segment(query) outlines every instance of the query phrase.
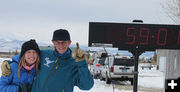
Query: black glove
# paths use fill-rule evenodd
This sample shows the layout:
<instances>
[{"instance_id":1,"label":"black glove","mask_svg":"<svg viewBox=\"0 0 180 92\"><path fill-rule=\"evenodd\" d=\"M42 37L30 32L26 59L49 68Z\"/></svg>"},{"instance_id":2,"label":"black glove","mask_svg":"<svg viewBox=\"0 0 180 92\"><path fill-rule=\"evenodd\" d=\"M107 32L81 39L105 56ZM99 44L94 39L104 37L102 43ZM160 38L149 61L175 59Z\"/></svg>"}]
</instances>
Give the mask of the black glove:
<instances>
[{"instance_id":1,"label":"black glove","mask_svg":"<svg viewBox=\"0 0 180 92\"><path fill-rule=\"evenodd\" d=\"M29 84L22 84L24 85L20 85L19 88L19 92L31 92L31 85Z\"/></svg>"}]
</instances>

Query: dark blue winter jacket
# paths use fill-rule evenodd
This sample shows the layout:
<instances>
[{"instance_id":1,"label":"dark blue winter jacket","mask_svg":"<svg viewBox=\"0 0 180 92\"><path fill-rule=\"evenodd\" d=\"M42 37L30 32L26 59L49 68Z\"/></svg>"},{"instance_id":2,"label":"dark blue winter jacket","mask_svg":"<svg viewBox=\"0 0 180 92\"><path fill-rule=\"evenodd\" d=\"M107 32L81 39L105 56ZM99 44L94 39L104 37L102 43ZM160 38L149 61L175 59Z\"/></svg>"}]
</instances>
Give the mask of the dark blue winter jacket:
<instances>
[{"instance_id":1,"label":"dark blue winter jacket","mask_svg":"<svg viewBox=\"0 0 180 92\"><path fill-rule=\"evenodd\" d=\"M92 88L94 83L94 81L88 69L88 66L85 60L79 62L75 62L75 59L72 57L70 48L65 54L61 55L55 50L54 51L50 50L47 50L41 51L41 61L40 68L33 84L31 92L73 92L74 86L78 86L80 89L84 90L88 90Z\"/></svg>"},{"instance_id":2,"label":"dark blue winter jacket","mask_svg":"<svg viewBox=\"0 0 180 92\"><path fill-rule=\"evenodd\" d=\"M28 84L32 85L34 78L35 74L35 70L34 68L29 72L23 68L21 68L20 73L20 77L18 77L18 72L17 74L18 70L18 65L20 60L19 58L20 56L19 55L12 58L12 60L13 61L10 65L11 71L12 73L8 76L5 77L1 76L0 81L0 92L19 92L19 86L24 84Z\"/></svg>"}]
</instances>

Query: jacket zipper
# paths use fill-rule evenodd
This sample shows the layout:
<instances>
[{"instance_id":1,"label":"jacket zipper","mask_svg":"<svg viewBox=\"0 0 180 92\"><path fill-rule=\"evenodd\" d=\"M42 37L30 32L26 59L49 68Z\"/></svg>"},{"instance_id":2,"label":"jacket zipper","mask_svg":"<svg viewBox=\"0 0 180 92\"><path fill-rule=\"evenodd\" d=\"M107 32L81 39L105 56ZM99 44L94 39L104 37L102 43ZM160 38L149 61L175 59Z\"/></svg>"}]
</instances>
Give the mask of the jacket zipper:
<instances>
[{"instance_id":1,"label":"jacket zipper","mask_svg":"<svg viewBox=\"0 0 180 92\"><path fill-rule=\"evenodd\" d=\"M65 92L63 87L62 92Z\"/></svg>"},{"instance_id":2,"label":"jacket zipper","mask_svg":"<svg viewBox=\"0 0 180 92\"><path fill-rule=\"evenodd\" d=\"M42 92L44 92L45 87L45 83L46 84L48 79L49 79L51 73L56 65L58 60L60 59L58 57L55 62L55 63L51 69L49 75L48 73L48 77L47 77L43 86L43 88Z\"/></svg>"},{"instance_id":3,"label":"jacket zipper","mask_svg":"<svg viewBox=\"0 0 180 92\"><path fill-rule=\"evenodd\" d=\"M53 76L55 72L59 67L60 63L58 62L56 62L57 64L53 72Z\"/></svg>"}]
</instances>

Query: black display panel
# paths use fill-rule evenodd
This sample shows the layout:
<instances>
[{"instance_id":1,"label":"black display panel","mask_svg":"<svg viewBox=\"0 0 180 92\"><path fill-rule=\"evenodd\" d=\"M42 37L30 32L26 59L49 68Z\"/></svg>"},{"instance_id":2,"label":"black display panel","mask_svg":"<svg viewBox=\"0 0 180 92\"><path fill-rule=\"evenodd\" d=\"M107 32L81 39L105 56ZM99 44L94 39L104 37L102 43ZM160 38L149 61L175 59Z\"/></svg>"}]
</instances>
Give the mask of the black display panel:
<instances>
[{"instance_id":1,"label":"black display panel","mask_svg":"<svg viewBox=\"0 0 180 92\"><path fill-rule=\"evenodd\" d=\"M92 43L113 44L113 47L117 47L121 50L129 50L137 48L140 49L148 51L153 51L156 49L180 49L180 25L175 25L157 24L152 24L134 23L110 23L94 22L90 22L89 25L89 46L92 46Z\"/></svg>"}]
</instances>

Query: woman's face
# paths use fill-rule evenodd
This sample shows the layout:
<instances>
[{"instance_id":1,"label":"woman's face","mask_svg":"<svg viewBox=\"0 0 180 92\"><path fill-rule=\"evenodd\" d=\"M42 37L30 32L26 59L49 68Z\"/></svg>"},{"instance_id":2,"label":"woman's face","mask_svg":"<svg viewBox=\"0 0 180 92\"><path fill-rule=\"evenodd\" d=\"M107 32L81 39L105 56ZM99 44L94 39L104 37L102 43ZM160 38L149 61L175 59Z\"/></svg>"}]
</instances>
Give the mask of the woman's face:
<instances>
[{"instance_id":1,"label":"woman's face","mask_svg":"<svg viewBox=\"0 0 180 92\"><path fill-rule=\"evenodd\" d=\"M29 50L25 52L25 59L27 64L30 65L34 64L36 62L38 55L35 50Z\"/></svg>"}]
</instances>

